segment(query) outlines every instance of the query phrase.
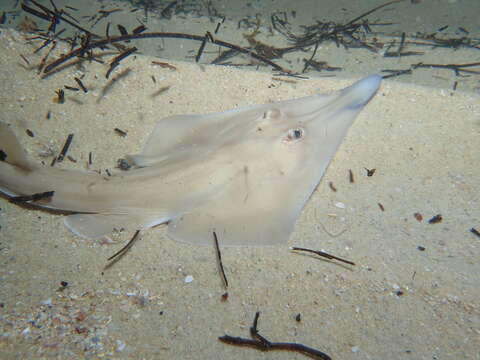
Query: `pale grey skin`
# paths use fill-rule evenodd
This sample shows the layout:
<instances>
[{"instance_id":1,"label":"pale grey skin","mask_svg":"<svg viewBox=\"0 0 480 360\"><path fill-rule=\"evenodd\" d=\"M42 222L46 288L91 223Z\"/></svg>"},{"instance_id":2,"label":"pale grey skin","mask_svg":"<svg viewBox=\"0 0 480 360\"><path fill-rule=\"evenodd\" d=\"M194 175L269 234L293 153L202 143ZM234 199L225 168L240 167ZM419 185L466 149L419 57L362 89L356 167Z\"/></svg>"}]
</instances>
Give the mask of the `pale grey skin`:
<instances>
[{"instance_id":1,"label":"pale grey skin","mask_svg":"<svg viewBox=\"0 0 480 360\"><path fill-rule=\"evenodd\" d=\"M0 164L0 190L8 196L25 195L54 190L54 196L39 205L54 209L78 212L65 218L65 225L76 234L88 238L98 238L109 235L115 229L140 230L168 222L168 233L173 239L195 244L212 244L214 230L217 234L221 245L232 246L274 245L287 242L302 209L320 180L355 117L376 92L381 82L381 76L374 75L365 78L343 90L331 95L319 95L205 115L180 115L168 117L159 121L141 154L126 157L136 168L107 177L97 173L67 170L35 164L29 161L11 129L5 123L0 123L0 147L8 156Z\"/></svg>"}]
</instances>

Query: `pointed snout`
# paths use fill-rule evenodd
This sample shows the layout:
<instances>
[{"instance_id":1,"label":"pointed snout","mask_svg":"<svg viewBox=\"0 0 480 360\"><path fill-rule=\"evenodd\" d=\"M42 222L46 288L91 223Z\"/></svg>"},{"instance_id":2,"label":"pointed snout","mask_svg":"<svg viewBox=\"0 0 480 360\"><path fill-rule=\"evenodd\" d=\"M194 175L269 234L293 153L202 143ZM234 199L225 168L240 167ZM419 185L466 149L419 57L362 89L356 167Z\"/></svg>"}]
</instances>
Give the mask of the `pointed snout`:
<instances>
[{"instance_id":1,"label":"pointed snout","mask_svg":"<svg viewBox=\"0 0 480 360\"><path fill-rule=\"evenodd\" d=\"M362 107L374 96L380 85L382 78L380 75L371 75L367 77L360 80L342 91L342 95L348 100L348 107L352 109Z\"/></svg>"}]
</instances>

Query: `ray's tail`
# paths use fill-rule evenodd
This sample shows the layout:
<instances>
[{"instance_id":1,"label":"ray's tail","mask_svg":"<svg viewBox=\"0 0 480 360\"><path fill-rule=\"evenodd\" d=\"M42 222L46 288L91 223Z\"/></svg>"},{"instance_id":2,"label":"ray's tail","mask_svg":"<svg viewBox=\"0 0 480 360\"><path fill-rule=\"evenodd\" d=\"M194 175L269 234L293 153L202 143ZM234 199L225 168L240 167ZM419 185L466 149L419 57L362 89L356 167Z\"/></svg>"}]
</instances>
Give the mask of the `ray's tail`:
<instances>
[{"instance_id":1,"label":"ray's tail","mask_svg":"<svg viewBox=\"0 0 480 360\"><path fill-rule=\"evenodd\" d=\"M29 173L35 170L36 166L28 160L27 155L13 132L7 124L0 122L0 191L10 196L14 196L25 195L33 189L21 180L28 177Z\"/></svg>"},{"instance_id":2,"label":"ray's tail","mask_svg":"<svg viewBox=\"0 0 480 360\"><path fill-rule=\"evenodd\" d=\"M31 165L28 160L25 152L14 133L7 124L0 122L0 160L9 164L15 166L22 168L27 171L30 169Z\"/></svg>"},{"instance_id":3,"label":"ray's tail","mask_svg":"<svg viewBox=\"0 0 480 360\"><path fill-rule=\"evenodd\" d=\"M97 172L90 172L62 169L55 167L41 165L29 160L25 151L12 130L7 124L0 122L0 192L10 197L27 196L54 191L54 195L44 199L34 202L35 205L52 209L71 211L84 211L88 212L91 202L88 185L103 181L102 177Z\"/></svg>"}]
</instances>

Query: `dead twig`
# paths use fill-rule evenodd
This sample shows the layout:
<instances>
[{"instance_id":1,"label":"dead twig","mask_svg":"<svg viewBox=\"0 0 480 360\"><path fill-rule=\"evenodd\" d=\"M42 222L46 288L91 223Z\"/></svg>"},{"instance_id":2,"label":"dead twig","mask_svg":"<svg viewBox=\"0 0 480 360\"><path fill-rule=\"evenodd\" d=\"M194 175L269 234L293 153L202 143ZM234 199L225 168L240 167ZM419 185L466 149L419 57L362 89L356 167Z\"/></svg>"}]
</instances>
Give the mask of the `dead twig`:
<instances>
[{"instance_id":1,"label":"dead twig","mask_svg":"<svg viewBox=\"0 0 480 360\"><path fill-rule=\"evenodd\" d=\"M251 347L261 351L266 351L281 350L295 352L302 354L313 359L326 360L331 360L331 357L325 353L299 343L279 342L271 342L261 335L258 330L258 319L261 312L256 312L253 324L250 330L251 339L239 337L234 337L229 335L225 335L218 338L220 341L230 345Z\"/></svg>"}]
</instances>

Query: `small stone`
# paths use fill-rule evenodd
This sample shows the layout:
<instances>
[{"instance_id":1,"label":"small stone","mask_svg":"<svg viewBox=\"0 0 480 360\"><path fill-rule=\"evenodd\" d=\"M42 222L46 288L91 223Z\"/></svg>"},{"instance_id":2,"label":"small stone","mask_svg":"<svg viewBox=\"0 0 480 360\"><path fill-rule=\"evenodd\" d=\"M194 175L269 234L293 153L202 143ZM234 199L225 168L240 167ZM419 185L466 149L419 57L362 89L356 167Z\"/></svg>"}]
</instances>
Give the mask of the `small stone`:
<instances>
[{"instance_id":1,"label":"small stone","mask_svg":"<svg viewBox=\"0 0 480 360\"><path fill-rule=\"evenodd\" d=\"M52 304L52 300L50 297L49 299L42 301L41 302L42 306L43 305L51 306Z\"/></svg>"},{"instance_id":2,"label":"small stone","mask_svg":"<svg viewBox=\"0 0 480 360\"><path fill-rule=\"evenodd\" d=\"M116 350L117 352L121 352L125 349L126 345L123 341L119 340L116 340L117 345Z\"/></svg>"},{"instance_id":3,"label":"small stone","mask_svg":"<svg viewBox=\"0 0 480 360\"><path fill-rule=\"evenodd\" d=\"M336 204L335 202L335 206L338 208L345 209L346 207L346 205L345 204L341 202L337 202Z\"/></svg>"},{"instance_id":4,"label":"small stone","mask_svg":"<svg viewBox=\"0 0 480 360\"><path fill-rule=\"evenodd\" d=\"M187 283L191 283L193 280L193 276L189 275L187 275L184 280L186 284Z\"/></svg>"}]
</instances>

